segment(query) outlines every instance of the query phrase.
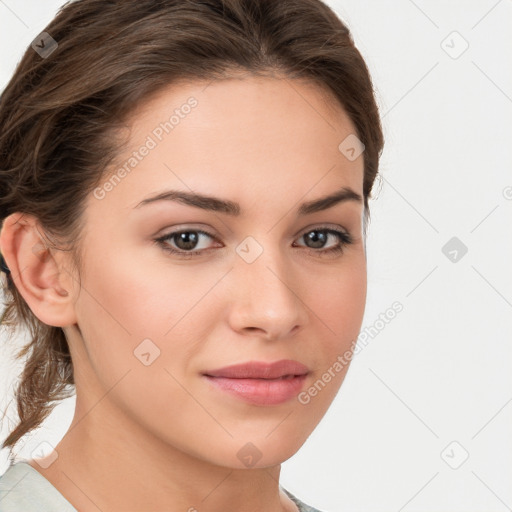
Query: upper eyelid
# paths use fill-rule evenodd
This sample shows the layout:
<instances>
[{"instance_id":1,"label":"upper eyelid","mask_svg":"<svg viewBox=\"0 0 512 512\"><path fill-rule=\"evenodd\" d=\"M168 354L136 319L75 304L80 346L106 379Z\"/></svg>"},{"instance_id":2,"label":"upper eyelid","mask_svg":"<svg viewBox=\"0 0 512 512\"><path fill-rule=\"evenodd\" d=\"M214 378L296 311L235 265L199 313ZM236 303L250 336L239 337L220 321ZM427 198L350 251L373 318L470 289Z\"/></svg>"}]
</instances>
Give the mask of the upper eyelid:
<instances>
[{"instance_id":1,"label":"upper eyelid","mask_svg":"<svg viewBox=\"0 0 512 512\"><path fill-rule=\"evenodd\" d=\"M218 241L220 237L210 232L206 228L190 226L185 226L183 227L175 227L170 231L158 236L158 238L165 238L179 233L186 232L199 232L208 236ZM350 234L350 230L349 230L344 227L337 225L329 223L323 224L315 224L311 226L304 228L297 233L295 237L299 236L299 237L311 231L318 230L329 230L340 231L347 234Z\"/></svg>"},{"instance_id":2,"label":"upper eyelid","mask_svg":"<svg viewBox=\"0 0 512 512\"><path fill-rule=\"evenodd\" d=\"M325 224L315 225L305 228L298 232L298 234L294 235L294 239L301 238L307 233L318 230L319 231L330 231L339 232L345 234L351 240L355 239L349 230L341 226L328 223ZM160 241L164 241L172 238L173 236L183 232L197 232L205 235L209 237L215 242L222 243L217 236L202 228L192 227L188 227L179 227L172 230L157 237L156 240ZM328 233L334 236L338 235L335 233ZM210 249L203 249L199 251L206 251Z\"/></svg>"}]
</instances>

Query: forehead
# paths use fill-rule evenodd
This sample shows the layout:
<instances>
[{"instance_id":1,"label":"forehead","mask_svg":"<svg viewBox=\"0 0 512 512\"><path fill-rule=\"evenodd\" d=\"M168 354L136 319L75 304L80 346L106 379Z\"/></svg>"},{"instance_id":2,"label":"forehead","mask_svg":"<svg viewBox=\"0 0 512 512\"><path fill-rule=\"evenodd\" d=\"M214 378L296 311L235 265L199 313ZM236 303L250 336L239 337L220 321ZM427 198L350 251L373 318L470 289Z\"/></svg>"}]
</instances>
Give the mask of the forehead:
<instances>
[{"instance_id":1,"label":"forehead","mask_svg":"<svg viewBox=\"0 0 512 512\"><path fill-rule=\"evenodd\" d=\"M345 185L362 194L363 157L350 161L340 152L339 145L348 136L355 134L354 125L344 110L326 90L313 83L282 78L246 77L204 82L185 82L164 88L134 111L129 120L129 142L112 169L112 173L124 166L123 177L109 194L109 200L115 200L126 207L132 207L148 193L157 193L167 188L197 191L223 197L235 196L240 203L250 207L263 197L280 201L287 195L295 197L297 201L311 189L311 199ZM142 158L140 154L144 147L150 147Z\"/></svg>"}]
</instances>

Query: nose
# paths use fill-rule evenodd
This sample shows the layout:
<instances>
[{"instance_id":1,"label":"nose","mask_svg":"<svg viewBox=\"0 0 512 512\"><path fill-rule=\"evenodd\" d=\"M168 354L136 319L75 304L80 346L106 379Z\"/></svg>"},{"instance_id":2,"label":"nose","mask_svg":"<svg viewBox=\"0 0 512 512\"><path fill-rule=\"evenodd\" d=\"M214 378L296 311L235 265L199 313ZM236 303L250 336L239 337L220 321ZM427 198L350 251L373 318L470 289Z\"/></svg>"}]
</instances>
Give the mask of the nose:
<instances>
[{"instance_id":1,"label":"nose","mask_svg":"<svg viewBox=\"0 0 512 512\"><path fill-rule=\"evenodd\" d=\"M229 314L229 322L232 329L241 334L257 335L270 341L289 338L305 326L308 318L308 309L305 302L305 297L301 297L300 276L296 274L292 265L286 262L278 250L272 251L265 249L259 257L251 263L237 257L234 269L231 273L232 285L232 291Z\"/></svg>"}]
</instances>

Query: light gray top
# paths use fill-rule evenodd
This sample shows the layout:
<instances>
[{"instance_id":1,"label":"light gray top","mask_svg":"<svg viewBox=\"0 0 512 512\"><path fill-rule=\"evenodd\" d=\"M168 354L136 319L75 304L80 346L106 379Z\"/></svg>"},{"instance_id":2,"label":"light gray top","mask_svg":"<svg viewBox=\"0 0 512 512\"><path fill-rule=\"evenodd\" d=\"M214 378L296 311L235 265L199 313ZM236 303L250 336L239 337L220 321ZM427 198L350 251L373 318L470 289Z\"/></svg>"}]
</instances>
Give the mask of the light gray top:
<instances>
[{"instance_id":1,"label":"light gray top","mask_svg":"<svg viewBox=\"0 0 512 512\"><path fill-rule=\"evenodd\" d=\"M74 512L78 512L44 476L27 463L20 461L9 466L5 472L0 478L0 512Z\"/></svg>"},{"instance_id":2,"label":"light gray top","mask_svg":"<svg viewBox=\"0 0 512 512\"><path fill-rule=\"evenodd\" d=\"M0 512L78 512L44 476L26 462L19 461L9 466L0 479ZM322 512L305 504L285 489L281 488L297 506L300 512Z\"/></svg>"}]
</instances>

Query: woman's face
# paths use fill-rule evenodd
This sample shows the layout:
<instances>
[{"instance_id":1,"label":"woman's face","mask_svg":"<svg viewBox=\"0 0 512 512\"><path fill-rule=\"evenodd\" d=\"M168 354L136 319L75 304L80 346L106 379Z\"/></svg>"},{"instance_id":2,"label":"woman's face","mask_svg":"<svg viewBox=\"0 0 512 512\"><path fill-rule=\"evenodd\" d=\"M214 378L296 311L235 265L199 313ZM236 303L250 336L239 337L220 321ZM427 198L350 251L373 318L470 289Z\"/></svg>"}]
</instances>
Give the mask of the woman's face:
<instances>
[{"instance_id":1,"label":"woman's face","mask_svg":"<svg viewBox=\"0 0 512 512\"><path fill-rule=\"evenodd\" d=\"M343 380L362 321L366 296L366 265L362 220L363 155L352 152L355 128L341 108L335 111L316 86L278 78L248 78L173 86L152 99L134 115L129 146L112 173L89 197L85 218L82 287L74 305L80 335L71 340L77 390L77 407L92 407L101 395L119 414L112 422L125 433L139 430L187 454L220 465L239 468L275 465L292 456L307 439L333 400ZM303 373L291 366L276 367L277 374L307 374L290 380L264 379L274 374L257 374L255 379L206 376L224 367L251 362L271 363L288 359L303 364ZM346 188L355 194L349 199L306 206ZM171 194L206 195L209 199L173 200ZM350 236L353 243L344 245L344 233ZM168 193L168 198L152 199Z\"/></svg>"}]
</instances>

